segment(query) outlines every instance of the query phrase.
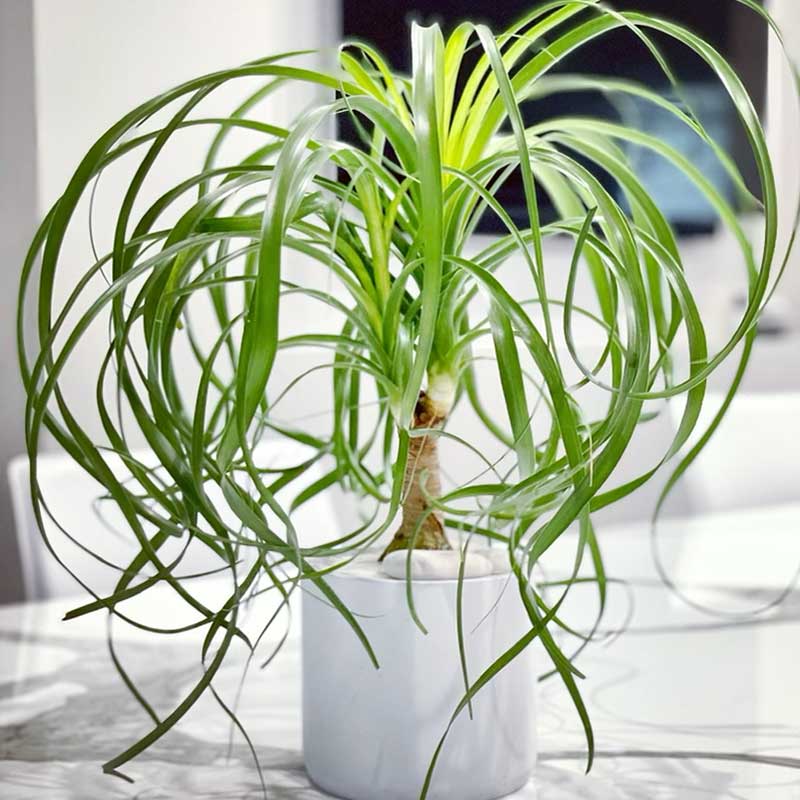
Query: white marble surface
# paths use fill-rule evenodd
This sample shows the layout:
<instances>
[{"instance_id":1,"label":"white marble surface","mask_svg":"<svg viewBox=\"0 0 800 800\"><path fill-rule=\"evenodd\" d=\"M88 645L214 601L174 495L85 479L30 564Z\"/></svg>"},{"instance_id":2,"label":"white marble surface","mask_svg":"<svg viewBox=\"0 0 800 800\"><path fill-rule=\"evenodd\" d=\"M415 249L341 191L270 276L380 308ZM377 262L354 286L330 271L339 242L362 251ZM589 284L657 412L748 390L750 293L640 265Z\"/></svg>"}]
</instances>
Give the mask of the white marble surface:
<instances>
[{"instance_id":1,"label":"white marble surface","mask_svg":"<svg viewBox=\"0 0 800 800\"><path fill-rule=\"evenodd\" d=\"M580 684L594 723L598 755L591 773L585 776L585 746L579 722L557 677L542 683L540 699L540 758L534 782L514 796L517 800L597 800L725 798L756 800L790 800L800 796L800 592L790 592L781 606L755 619L741 614L769 603L800 565L800 504L665 524L658 540L665 565L691 601L730 613L714 616L688 606L663 587L653 566L648 527L636 525L600 532L609 574L628 583L610 585L605 629L612 630L631 613L627 632L589 647L576 662L588 677ZM258 775L245 741L231 732L229 720L211 696L205 696L174 730L124 769L135 784L102 774L99 766L149 730L149 720L112 669L106 644L106 619L98 615L61 623L62 614L78 603L63 600L0 608L0 799L11 800L95 800L185 798L208 800L262 797ZM322 798L303 770L300 727L299 640L295 629L278 657L264 671L252 664L239 699L239 713L258 754L270 798ZM168 714L200 675L198 636L158 637L116 624L117 652L159 713ZM142 621L156 616L161 624L185 622L190 616L169 593L160 589L125 609ZM244 663L244 652L225 663L213 686L226 701L235 701ZM568 620L589 619L595 600L589 587L575 590L565 610ZM549 558L552 575L568 564L569 543ZM218 580L204 584L210 602L226 591ZM263 619L264 609L256 604L248 613L253 620Z\"/></svg>"}]
</instances>

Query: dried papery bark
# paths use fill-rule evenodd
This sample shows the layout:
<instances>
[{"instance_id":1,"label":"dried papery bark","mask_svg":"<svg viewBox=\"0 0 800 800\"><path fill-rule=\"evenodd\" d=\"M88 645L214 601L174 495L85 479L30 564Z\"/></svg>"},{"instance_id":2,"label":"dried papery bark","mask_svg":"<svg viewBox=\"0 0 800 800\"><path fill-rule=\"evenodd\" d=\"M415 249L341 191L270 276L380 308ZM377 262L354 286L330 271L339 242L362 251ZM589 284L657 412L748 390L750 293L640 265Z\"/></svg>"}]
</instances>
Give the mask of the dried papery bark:
<instances>
[{"instance_id":1,"label":"dried papery bark","mask_svg":"<svg viewBox=\"0 0 800 800\"><path fill-rule=\"evenodd\" d=\"M451 546L446 536L441 514L430 505L429 498L435 498L441 495L441 483L437 436L429 433L410 437L408 455L406 463L403 488L402 521L400 527L381 556L380 561L390 552L410 548L428 550L450 550ZM415 408L412 429L437 429L446 421L424 390L420 394Z\"/></svg>"}]
</instances>

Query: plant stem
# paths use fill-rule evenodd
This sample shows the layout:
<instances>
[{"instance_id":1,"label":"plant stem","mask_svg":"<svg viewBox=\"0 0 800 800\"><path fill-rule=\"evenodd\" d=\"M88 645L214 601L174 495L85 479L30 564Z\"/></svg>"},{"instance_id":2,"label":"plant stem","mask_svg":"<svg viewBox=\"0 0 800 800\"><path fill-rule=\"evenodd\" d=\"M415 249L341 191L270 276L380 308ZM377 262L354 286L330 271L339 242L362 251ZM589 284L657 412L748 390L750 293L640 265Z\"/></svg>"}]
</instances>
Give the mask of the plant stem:
<instances>
[{"instance_id":1,"label":"plant stem","mask_svg":"<svg viewBox=\"0 0 800 800\"><path fill-rule=\"evenodd\" d=\"M441 495L441 484L437 437L429 434L411 436L405 470L403 490L402 521L399 529L378 560L383 560L390 552L409 548L429 550L448 550L452 547L446 537L441 514L430 506L429 498ZM420 394L415 408L412 429L431 429L440 427L445 420L424 390Z\"/></svg>"}]
</instances>

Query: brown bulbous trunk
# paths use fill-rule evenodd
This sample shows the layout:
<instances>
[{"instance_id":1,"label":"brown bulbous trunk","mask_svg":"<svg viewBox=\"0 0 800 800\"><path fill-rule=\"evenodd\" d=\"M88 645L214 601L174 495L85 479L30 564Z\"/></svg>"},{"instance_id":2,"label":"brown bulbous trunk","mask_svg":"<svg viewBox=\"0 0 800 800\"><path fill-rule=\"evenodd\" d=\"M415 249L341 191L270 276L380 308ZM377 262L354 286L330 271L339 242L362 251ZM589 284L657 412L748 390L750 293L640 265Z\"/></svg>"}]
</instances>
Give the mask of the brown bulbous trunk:
<instances>
[{"instance_id":1,"label":"brown bulbous trunk","mask_svg":"<svg viewBox=\"0 0 800 800\"><path fill-rule=\"evenodd\" d=\"M380 561L390 552L410 548L430 550L447 550L452 549L447 539L441 514L430 505L428 498L440 497L441 485L437 438L435 435L426 434L410 437L408 455L406 463L403 488L402 521L399 529L381 556ZM437 416L436 409L425 392L421 392L415 408L412 428L438 428L444 423L444 417Z\"/></svg>"}]
</instances>

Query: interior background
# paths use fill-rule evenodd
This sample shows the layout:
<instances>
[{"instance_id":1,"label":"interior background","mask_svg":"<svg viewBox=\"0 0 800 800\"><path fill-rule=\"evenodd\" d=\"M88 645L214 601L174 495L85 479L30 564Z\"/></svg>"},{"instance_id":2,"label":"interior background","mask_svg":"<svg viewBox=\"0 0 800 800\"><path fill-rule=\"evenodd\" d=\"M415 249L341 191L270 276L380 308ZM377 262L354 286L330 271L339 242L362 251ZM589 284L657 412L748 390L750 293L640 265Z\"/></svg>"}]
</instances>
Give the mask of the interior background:
<instances>
[{"instance_id":1,"label":"interior background","mask_svg":"<svg viewBox=\"0 0 800 800\"><path fill-rule=\"evenodd\" d=\"M148 0L136 3L110 3L99 0L0 0L0 261L0 366L3 375L0 403L0 603L21 599L18 556L5 472L8 459L24 450L22 418L24 399L18 375L15 335L16 297L20 265L38 220L46 213L90 143L131 106L191 76L267 54L295 48L322 48L321 60L329 58L340 31L338 3L325 0L237 0L219 13L219 0ZM798 308L800 304L800 265L795 258L774 309L785 334L760 341L745 390L756 393L800 391ZM728 279L733 244L722 234L713 234L686 240L686 267L695 274L712 319L711 337L722 337L735 318L738 287ZM793 116L790 78L773 51L771 41L767 112L782 197L797 196L797 123ZM177 149L169 168L158 177L164 188L199 161L207 139L200 136ZM779 19L795 57L800 57L800 4L794 0L772 0L772 10ZM295 91L271 97L265 111L273 122L284 123L314 98ZM65 394L77 409L90 402L94 390L74 368L64 379ZM616 514L624 518L645 517L651 508L658 484L640 492ZM67 243L68 264L65 284L82 270L86 242L78 235ZM87 342L79 356L94 364L105 343L100 329L95 339ZM627 460L631 470L645 460L652 442L641 442ZM769 482L770 453L761 453L763 469L750 471L752 481ZM549 265L569 258L570 250L554 242L547 253ZM111 195L123 185L124 175L109 175L104 187ZM306 313L298 308L285 323L302 329ZM675 514L691 510L690 497L684 496L671 509ZM375 3L364 3L365 13L378 14ZM232 108L234 99L228 96L220 111ZM103 226L102 203L96 216L99 229ZM656 439L667 432L652 431Z\"/></svg>"}]
</instances>

